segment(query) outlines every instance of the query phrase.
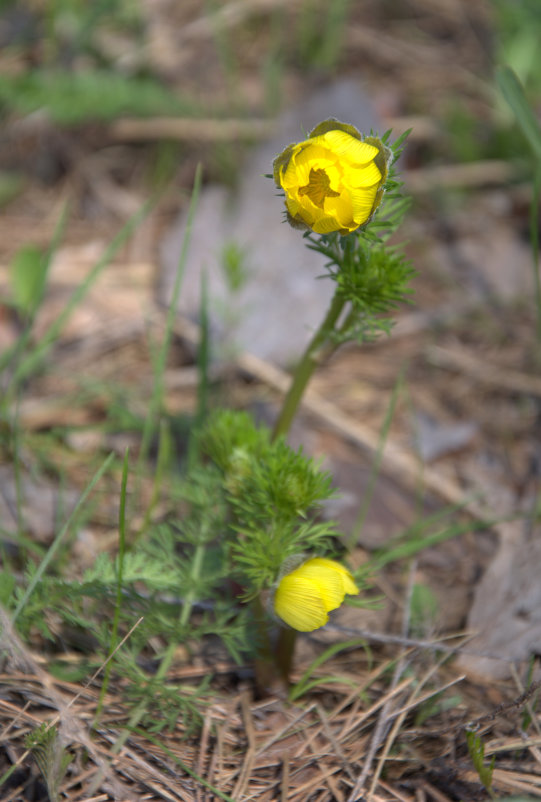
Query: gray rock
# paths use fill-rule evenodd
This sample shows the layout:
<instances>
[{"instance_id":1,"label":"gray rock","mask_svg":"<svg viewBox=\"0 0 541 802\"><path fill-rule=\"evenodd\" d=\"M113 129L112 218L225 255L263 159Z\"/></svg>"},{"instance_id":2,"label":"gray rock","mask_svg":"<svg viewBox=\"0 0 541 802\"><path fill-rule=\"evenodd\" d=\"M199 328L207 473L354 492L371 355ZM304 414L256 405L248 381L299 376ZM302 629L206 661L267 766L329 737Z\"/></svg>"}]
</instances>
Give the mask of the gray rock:
<instances>
[{"instance_id":1,"label":"gray rock","mask_svg":"<svg viewBox=\"0 0 541 802\"><path fill-rule=\"evenodd\" d=\"M413 416L414 439L414 446L421 459L428 463L467 447L478 432L478 425L473 421L465 421L453 423L444 423L421 411L416 411Z\"/></svg>"},{"instance_id":2,"label":"gray rock","mask_svg":"<svg viewBox=\"0 0 541 802\"><path fill-rule=\"evenodd\" d=\"M467 630L478 634L469 640L458 662L458 669L493 680L505 679L512 676L511 663L522 663L524 667L532 657L541 653L541 534L539 527L531 526L529 522L517 520L497 524L501 537L499 548L475 591L474 599L468 618Z\"/></svg>"},{"instance_id":3,"label":"gray rock","mask_svg":"<svg viewBox=\"0 0 541 802\"><path fill-rule=\"evenodd\" d=\"M272 138L256 147L242 167L242 176L235 195L219 184L203 188L195 218L178 308L181 313L193 319L197 318L200 302L201 275L205 270L208 285L209 311L215 356L224 357L236 350L247 350L266 360L285 365L297 360L326 311L335 285L327 278L318 279L323 273L324 258L306 248L301 232L293 229L285 222L283 198L278 195L273 181L263 176L272 172L273 158L291 142L300 141L319 122L329 117L353 124L363 132L378 128L375 113L368 98L353 81L342 80L315 93L286 113L277 121ZM167 304L170 300L186 225L183 213L162 243L159 300ZM239 290L230 290L224 268L224 255L227 251L238 256L246 278Z\"/></svg>"}]
</instances>

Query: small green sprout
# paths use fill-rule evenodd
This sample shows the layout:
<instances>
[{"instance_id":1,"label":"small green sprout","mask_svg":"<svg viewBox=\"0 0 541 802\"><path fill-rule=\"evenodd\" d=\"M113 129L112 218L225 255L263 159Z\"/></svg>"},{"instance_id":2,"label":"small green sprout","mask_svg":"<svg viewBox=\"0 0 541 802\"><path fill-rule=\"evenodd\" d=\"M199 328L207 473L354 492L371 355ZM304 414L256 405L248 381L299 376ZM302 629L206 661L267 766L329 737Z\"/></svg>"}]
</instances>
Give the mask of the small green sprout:
<instances>
[{"instance_id":1,"label":"small green sprout","mask_svg":"<svg viewBox=\"0 0 541 802\"><path fill-rule=\"evenodd\" d=\"M481 782L491 797L495 797L492 788L492 780L495 761L495 756L494 754L488 764L485 763L485 748L482 740L478 733L471 729L466 729L466 740L470 757Z\"/></svg>"}]
</instances>

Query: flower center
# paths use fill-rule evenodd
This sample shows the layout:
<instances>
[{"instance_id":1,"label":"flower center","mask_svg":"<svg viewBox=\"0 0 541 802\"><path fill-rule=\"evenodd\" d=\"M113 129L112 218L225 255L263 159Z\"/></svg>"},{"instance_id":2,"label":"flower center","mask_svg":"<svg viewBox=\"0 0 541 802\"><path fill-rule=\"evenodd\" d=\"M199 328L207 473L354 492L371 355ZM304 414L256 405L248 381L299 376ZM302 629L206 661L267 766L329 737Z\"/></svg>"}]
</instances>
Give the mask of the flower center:
<instances>
[{"instance_id":1,"label":"flower center","mask_svg":"<svg viewBox=\"0 0 541 802\"><path fill-rule=\"evenodd\" d=\"M323 210L324 204L325 197L338 197L341 193L333 191L330 187L330 180L325 170L321 168L317 169L311 168L309 176L309 183L298 190L300 196L307 195L314 204Z\"/></svg>"}]
</instances>

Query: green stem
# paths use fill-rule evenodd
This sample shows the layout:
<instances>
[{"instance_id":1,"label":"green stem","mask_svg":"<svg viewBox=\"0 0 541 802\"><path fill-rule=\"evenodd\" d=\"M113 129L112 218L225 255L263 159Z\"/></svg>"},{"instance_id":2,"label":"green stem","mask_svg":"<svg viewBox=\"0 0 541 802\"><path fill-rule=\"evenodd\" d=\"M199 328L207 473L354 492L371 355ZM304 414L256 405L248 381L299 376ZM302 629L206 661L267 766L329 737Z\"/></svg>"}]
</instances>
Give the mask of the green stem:
<instances>
[{"instance_id":1,"label":"green stem","mask_svg":"<svg viewBox=\"0 0 541 802\"><path fill-rule=\"evenodd\" d=\"M293 419L296 413L305 390L314 370L324 357L334 350L336 346L330 339L331 335L347 301L340 293L336 290L328 311L322 323L307 347L296 368L291 386L285 399L280 413L273 430L273 439L288 433Z\"/></svg>"},{"instance_id":2,"label":"green stem","mask_svg":"<svg viewBox=\"0 0 541 802\"><path fill-rule=\"evenodd\" d=\"M539 273L539 210L541 190L541 160L536 163L534 172L533 191L530 213L530 236L533 260L533 271L537 316L537 329L538 341L541 342L541 281Z\"/></svg>"},{"instance_id":3,"label":"green stem","mask_svg":"<svg viewBox=\"0 0 541 802\"><path fill-rule=\"evenodd\" d=\"M348 301L336 290L326 315L319 328L308 345L296 368L291 385L273 431L273 439L288 433L309 381L316 367L336 349L337 343L331 339L332 333L336 331L336 325ZM296 631L281 626L278 636L274 656L274 665L283 681L288 685L295 647ZM256 664L259 687L263 689L268 680L268 661L265 666L265 654ZM268 649L268 634L266 645Z\"/></svg>"},{"instance_id":4,"label":"green stem","mask_svg":"<svg viewBox=\"0 0 541 802\"><path fill-rule=\"evenodd\" d=\"M294 655L297 632L292 629L284 627L280 627L277 641L275 661L281 677L287 688L289 688L290 673Z\"/></svg>"},{"instance_id":5,"label":"green stem","mask_svg":"<svg viewBox=\"0 0 541 802\"><path fill-rule=\"evenodd\" d=\"M253 600L252 607L256 629L257 645L256 656L254 665L256 685L258 694L262 697L270 695L276 682L276 662L271 648L270 635L271 625L263 603L261 598L258 594Z\"/></svg>"},{"instance_id":6,"label":"green stem","mask_svg":"<svg viewBox=\"0 0 541 802\"><path fill-rule=\"evenodd\" d=\"M279 679L287 691L289 687L289 678L294 652L297 631L280 626L277 635L274 650L271 644L269 617L265 610L262 600L258 595L253 601L253 609L257 630L258 644L257 655L255 661L255 674L258 693L264 697L280 691L277 687L277 669Z\"/></svg>"}]
</instances>

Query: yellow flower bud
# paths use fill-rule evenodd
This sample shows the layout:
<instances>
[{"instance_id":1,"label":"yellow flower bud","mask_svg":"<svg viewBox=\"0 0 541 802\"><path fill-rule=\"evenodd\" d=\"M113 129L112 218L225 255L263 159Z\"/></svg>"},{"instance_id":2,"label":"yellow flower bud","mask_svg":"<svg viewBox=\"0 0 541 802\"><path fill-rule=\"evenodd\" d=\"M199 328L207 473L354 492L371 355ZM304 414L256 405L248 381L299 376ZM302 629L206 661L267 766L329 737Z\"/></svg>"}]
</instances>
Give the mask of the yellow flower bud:
<instances>
[{"instance_id":1,"label":"yellow flower bud","mask_svg":"<svg viewBox=\"0 0 541 802\"><path fill-rule=\"evenodd\" d=\"M350 572L338 562L323 558L313 558L306 561L279 580L274 596L274 611L282 620L295 630L306 632L315 630L327 623L329 611L336 609L341 605L346 594L353 595L359 592Z\"/></svg>"},{"instance_id":2,"label":"yellow flower bud","mask_svg":"<svg viewBox=\"0 0 541 802\"><path fill-rule=\"evenodd\" d=\"M367 222L381 202L385 182L392 153L377 137L363 137L354 127L335 120L327 120L317 126L305 141L288 146L274 161L273 172L276 185L284 191L288 221L295 227L312 229L315 233L326 234L337 231L343 234L348 234Z\"/></svg>"}]
</instances>

